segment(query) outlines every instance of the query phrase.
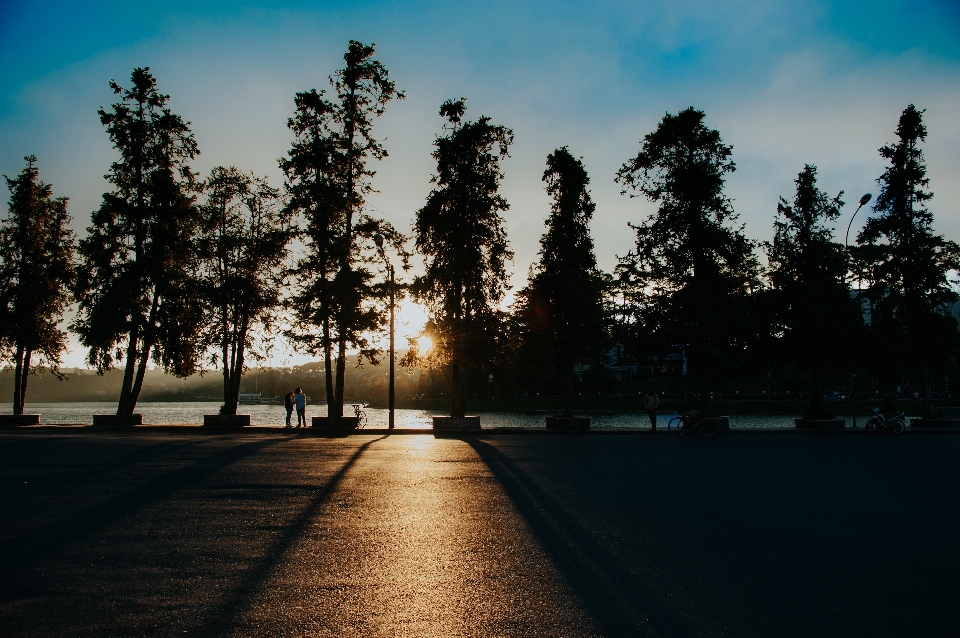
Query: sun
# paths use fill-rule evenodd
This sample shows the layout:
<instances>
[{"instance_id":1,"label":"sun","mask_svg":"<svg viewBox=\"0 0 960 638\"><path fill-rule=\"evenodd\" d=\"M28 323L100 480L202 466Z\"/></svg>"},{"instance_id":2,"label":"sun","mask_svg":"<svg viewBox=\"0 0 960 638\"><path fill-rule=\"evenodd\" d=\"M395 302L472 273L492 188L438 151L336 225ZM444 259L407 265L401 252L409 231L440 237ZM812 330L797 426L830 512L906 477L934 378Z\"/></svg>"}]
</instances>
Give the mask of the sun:
<instances>
[{"instance_id":1,"label":"sun","mask_svg":"<svg viewBox=\"0 0 960 638\"><path fill-rule=\"evenodd\" d=\"M432 346L432 339L428 336L420 336L417 340L418 347L421 353L425 353L429 351Z\"/></svg>"}]
</instances>

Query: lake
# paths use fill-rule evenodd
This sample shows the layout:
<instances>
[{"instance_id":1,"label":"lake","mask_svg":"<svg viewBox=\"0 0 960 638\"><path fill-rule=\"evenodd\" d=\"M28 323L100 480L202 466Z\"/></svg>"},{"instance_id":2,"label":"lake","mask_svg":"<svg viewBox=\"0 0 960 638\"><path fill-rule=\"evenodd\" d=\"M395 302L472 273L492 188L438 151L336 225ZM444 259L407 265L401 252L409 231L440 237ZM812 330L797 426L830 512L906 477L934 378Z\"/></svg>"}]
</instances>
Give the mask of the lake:
<instances>
[{"instance_id":1,"label":"lake","mask_svg":"<svg viewBox=\"0 0 960 638\"><path fill-rule=\"evenodd\" d=\"M140 402L136 411L143 414L144 424L202 423L204 414L217 414L221 402ZM115 402L85 402L81 403L27 403L24 413L41 414L41 421L46 424L92 424L92 414L114 414L116 406ZM555 412L539 411L535 413L477 412L484 427L544 427L544 416ZM576 414L592 417L592 428L624 428L649 427L649 421L646 413L579 412ZM793 415L730 415L730 427L740 429L793 428ZM283 424L285 415L283 406L256 406L239 406L239 413L251 415L251 423L255 425ZM444 413L440 411L405 409L397 409L395 417L396 428L430 428L432 415ZM388 409L367 407L366 411L368 418L368 427L388 427ZM326 415L325 406L307 406L307 417ZM661 413L658 417L658 427L664 427L674 413ZM9 414L12 409L11 404L0 404L2 412ZM349 405L345 407L344 415L352 415L352 409Z\"/></svg>"}]
</instances>

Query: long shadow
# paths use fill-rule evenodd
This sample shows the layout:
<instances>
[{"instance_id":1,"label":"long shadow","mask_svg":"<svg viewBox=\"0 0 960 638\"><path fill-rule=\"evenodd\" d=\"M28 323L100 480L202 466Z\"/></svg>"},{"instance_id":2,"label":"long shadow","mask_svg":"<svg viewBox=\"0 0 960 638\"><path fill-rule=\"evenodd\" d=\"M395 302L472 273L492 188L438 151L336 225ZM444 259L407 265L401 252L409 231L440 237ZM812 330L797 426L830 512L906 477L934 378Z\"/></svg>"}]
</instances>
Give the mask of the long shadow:
<instances>
[{"instance_id":1,"label":"long shadow","mask_svg":"<svg viewBox=\"0 0 960 638\"><path fill-rule=\"evenodd\" d=\"M115 523L169 497L180 490L198 486L203 478L219 471L243 458L258 452L266 447L281 443L283 438L252 442L224 449L187 467L165 474L147 485L139 484L135 489L113 497L34 530L6 539L7 546L17 550L0 553L0 572L5 575L0 581L0 601L15 599L21 590L22 573L44 561L50 561L74 546L84 542Z\"/></svg>"},{"instance_id":2,"label":"long shadow","mask_svg":"<svg viewBox=\"0 0 960 638\"><path fill-rule=\"evenodd\" d=\"M137 449L106 456L101 459L46 475L32 476L31 489L8 501L9 506L14 506L20 501L33 499L61 489L65 483L74 483L116 473L129 471L129 465L142 463L172 452L197 446L203 442L199 440L177 440L151 444ZM45 446L69 443L65 441L37 440ZM8 450L0 459L18 454L19 450Z\"/></svg>"},{"instance_id":3,"label":"long shadow","mask_svg":"<svg viewBox=\"0 0 960 638\"><path fill-rule=\"evenodd\" d=\"M642 575L633 574L623 566L620 558L601 543L592 532L576 521L557 500L552 497L508 457L494 446L472 437L463 437L491 471L561 573L590 613L603 636L628 636L651 635L684 636L697 632L679 618L677 613L658 602L648 586L641 581Z\"/></svg>"},{"instance_id":4,"label":"long shadow","mask_svg":"<svg viewBox=\"0 0 960 638\"><path fill-rule=\"evenodd\" d=\"M364 452L373 444L390 436L384 435L360 446L343 465L316 494L267 551L260 563L250 569L228 600L221 604L214 617L196 633L200 635L226 635L235 629L242 613L248 606L249 599L273 574L285 556L304 533L308 526L334 493L342 480Z\"/></svg>"}]
</instances>

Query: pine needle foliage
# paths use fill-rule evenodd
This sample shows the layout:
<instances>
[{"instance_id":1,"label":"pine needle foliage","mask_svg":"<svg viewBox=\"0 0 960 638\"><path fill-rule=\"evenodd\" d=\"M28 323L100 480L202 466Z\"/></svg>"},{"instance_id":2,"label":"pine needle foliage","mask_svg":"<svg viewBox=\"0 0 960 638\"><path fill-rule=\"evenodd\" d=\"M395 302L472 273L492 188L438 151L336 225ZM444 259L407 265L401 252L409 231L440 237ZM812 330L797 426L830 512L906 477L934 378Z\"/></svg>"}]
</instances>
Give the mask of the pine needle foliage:
<instances>
[{"instance_id":1,"label":"pine needle foliage","mask_svg":"<svg viewBox=\"0 0 960 638\"><path fill-rule=\"evenodd\" d=\"M642 196L658 204L658 210L645 221L632 227L636 234L635 248L619 261L617 271L623 286L631 291L636 304L637 327L653 335L660 349L685 348L691 373L697 381L705 404L709 401L712 377L718 374L726 360L743 349L743 339L739 334L745 301L758 282L758 265L751 241L745 237L728 197L724 193L725 176L735 170L731 147L723 143L719 132L704 125L705 113L691 107L674 115L666 114L654 131L644 137L639 154L621 167L615 180L632 196Z\"/></svg>"},{"instance_id":2,"label":"pine needle foliage","mask_svg":"<svg viewBox=\"0 0 960 638\"><path fill-rule=\"evenodd\" d=\"M773 241L765 244L769 262L770 297L774 322L770 328L780 335L780 350L788 361L796 363L809 373L811 402L806 418L832 418L832 414L825 410L823 402L823 377L826 370L848 364L851 345L859 335L857 330L862 324L856 302L851 297L846 275L849 265L844 247L833 240L833 231L827 224L839 218L843 204L841 192L833 199L817 188L817 167L806 164L795 180L796 192L792 203L781 197L777 209Z\"/></svg>"},{"instance_id":3,"label":"pine needle foliage","mask_svg":"<svg viewBox=\"0 0 960 638\"><path fill-rule=\"evenodd\" d=\"M573 156L565 146L548 155L543 179L548 194L553 200L550 214L545 222L547 229L540 240L539 260L530 273L526 287L518 293L516 312L522 326L523 352L527 360L547 363L559 371L565 382L566 390L565 415L571 415L575 383L575 361L586 362L597 357L604 337L604 279L597 266L589 224L596 207L588 190L589 178L581 160Z\"/></svg>"},{"instance_id":4,"label":"pine needle foliage","mask_svg":"<svg viewBox=\"0 0 960 638\"><path fill-rule=\"evenodd\" d=\"M503 325L503 318L499 306L507 289L508 274L505 266L513 255L509 248L501 213L510 207L498 190L502 179L501 161L509 155L514 133L503 125L492 125L490 117L482 116L474 121L464 121L466 98L444 102L439 114L446 119L445 134L437 137L432 155L437 163L437 171L431 180L434 185L424 206L417 211L415 226L416 250L424 256L425 274L415 280L413 288L417 297L427 305L430 318L427 328L433 343L430 353L418 353L415 343L402 364L437 366L445 368L452 395L451 417L464 417L468 369L479 368L491 361L497 348Z\"/></svg>"},{"instance_id":5,"label":"pine needle foliage","mask_svg":"<svg viewBox=\"0 0 960 638\"><path fill-rule=\"evenodd\" d=\"M344 56L345 66L329 77L335 99L327 99L325 91L313 89L295 95L296 112L287 124L296 136L287 157L279 162L286 176L289 199L288 210L304 221L301 236L307 251L294 268L298 288L292 299L294 324L287 337L302 351L324 357L328 416L342 417L347 348L359 350L361 360L377 361L378 352L368 337L382 327L386 318L378 302L384 297L386 288L375 283L371 265L378 258L373 236L379 232L405 259L404 237L386 222L363 210L367 195L373 191L371 161L387 158L386 148L372 136L374 120L385 112L387 103L404 98L382 64L373 58L376 47L351 40Z\"/></svg>"},{"instance_id":6,"label":"pine needle foliage","mask_svg":"<svg viewBox=\"0 0 960 638\"><path fill-rule=\"evenodd\" d=\"M69 227L71 219L67 211L67 197L53 197L52 186L40 180L36 156L24 157L27 164L19 175L12 179L5 177L10 194L7 216L0 223L0 360L13 362L14 372L13 415L22 415L29 376L47 368L60 379L66 378L60 372L60 359L67 346L67 334L58 326L72 299L71 288L74 284L76 239Z\"/></svg>"},{"instance_id":7,"label":"pine needle foliage","mask_svg":"<svg viewBox=\"0 0 960 638\"><path fill-rule=\"evenodd\" d=\"M109 109L99 109L99 117L119 157L105 177L114 188L103 195L101 207L92 214L87 237L80 242L80 252L84 260L79 277L79 313L72 327L88 350L88 362L102 374L123 360L125 366L117 414L130 415L135 407L149 360L175 376L186 377L196 371L200 357L199 331L202 321L202 305L197 284L197 268L194 243L201 219L194 199L198 186L188 163L200 153L188 123L167 106L170 97L159 92L150 68L135 68L128 89L111 80L109 86L121 99Z\"/></svg>"},{"instance_id":8,"label":"pine needle foliage","mask_svg":"<svg viewBox=\"0 0 960 638\"><path fill-rule=\"evenodd\" d=\"M958 343L956 322L949 314L949 309L958 298L948 278L950 272L960 268L960 246L933 232L933 212L928 206L932 198L921 144L926 140L927 131L923 121L923 111L911 104L901 114L896 131L898 141L878 150L888 165L878 180L880 191L873 207L873 212L858 236L858 271L867 275L871 305L871 330L876 339L877 350L893 361L900 362L900 373L921 378L926 412L934 413L931 384L937 371L945 368Z\"/></svg>"}]
</instances>

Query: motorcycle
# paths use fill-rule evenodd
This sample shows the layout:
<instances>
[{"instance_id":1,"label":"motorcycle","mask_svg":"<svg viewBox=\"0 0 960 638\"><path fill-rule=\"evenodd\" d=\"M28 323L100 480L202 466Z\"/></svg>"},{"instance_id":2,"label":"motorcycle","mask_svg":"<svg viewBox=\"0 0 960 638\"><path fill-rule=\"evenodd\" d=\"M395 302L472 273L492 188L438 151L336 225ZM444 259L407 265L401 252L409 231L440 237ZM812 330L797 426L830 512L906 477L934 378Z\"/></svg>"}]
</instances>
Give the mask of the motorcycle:
<instances>
[{"instance_id":1,"label":"motorcycle","mask_svg":"<svg viewBox=\"0 0 960 638\"><path fill-rule=\"evenodd\" d=\"M874 431L879 432L888 430L898 434L905 432L906 422L905 413L901 412L894 413L887 415L882 414L879 408L871 408L872 413L865 425L865 432L869 432Z\"/></svg>"}]
</instances>

